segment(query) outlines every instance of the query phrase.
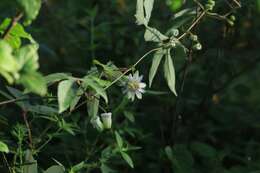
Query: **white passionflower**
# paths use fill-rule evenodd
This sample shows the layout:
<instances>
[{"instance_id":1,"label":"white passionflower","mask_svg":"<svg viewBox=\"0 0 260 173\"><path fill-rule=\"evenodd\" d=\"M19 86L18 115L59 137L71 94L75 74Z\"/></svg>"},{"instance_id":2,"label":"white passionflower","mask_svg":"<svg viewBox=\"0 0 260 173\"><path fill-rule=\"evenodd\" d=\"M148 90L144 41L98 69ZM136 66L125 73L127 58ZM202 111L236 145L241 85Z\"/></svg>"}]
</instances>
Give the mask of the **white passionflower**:
<instances>
[{"instance_id":1,"label":"white passionflower","mask_svg":"<svg viewBox=\"0 0 260 173\"><path fill-rule=\"evenodd\" d=\"M110 112L106 113L103 113L99 116L101 116L101 119L103 123L103 127L106 129L110 129L112 125L112 113Z\"/></svg>"},{"instance_id":2,"label":"white passionflower","mask_svg":"<svg viewBox=\"0 0 260 173\"><path fill-rule=\"evenodd\" d=\"M146 84L142 82L141 82L143 78L143 75L139 76L139 72L137 71L132 75L133 74L129 74L127 83L126 82L126 87L123 92L128 95L126 96L133 101L134 101L135 95L138 99L142 99L142 95L145 91L144 89L146 86Z\"/></svg>"},{"instance_id":3,"label":"white passionflower","mask_svg":"<svg viewBox=\"0 0 260 173\"><path fill-rule=\"evenodd\" d=\"M95 129L96 128L98 131L101 131L99 132L103 131L104 128L99 116L96 116L91 119L91 123Z\"/></svg>"}]
</instances>

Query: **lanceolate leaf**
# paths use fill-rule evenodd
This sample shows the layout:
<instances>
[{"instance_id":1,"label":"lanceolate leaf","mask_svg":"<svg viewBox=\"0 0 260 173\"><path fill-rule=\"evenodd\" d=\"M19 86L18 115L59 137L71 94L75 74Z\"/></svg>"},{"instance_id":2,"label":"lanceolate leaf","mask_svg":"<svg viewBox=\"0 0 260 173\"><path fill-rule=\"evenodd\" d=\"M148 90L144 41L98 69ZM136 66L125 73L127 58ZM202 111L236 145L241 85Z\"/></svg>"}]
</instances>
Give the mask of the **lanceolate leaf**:
<instances>
[{"instance_id":1,"label":"lanceolate leaf","mask_svg":"<svg viewBox=\"0 0 260 173\"><path fill-rule=\"evenodd\" d=\"M144 37L145 41L160 42L161 42L168 39L168 37L164 35L157 30L157 29L149 27L145 27L147 28L145 32Z\"/></svg>"},{"instance_id":2,"label":"lanceolate leaf","mask_svg":"<svg viewBox=\"0 0 260 173\"><path fill-rule=\"evenodd\" d=\"M149 85L151 88L152 82L157 71L160 63L162 59L162 58L165 54L165 50L161 49L160 49L156 52L155 53L153 59L151 69L150 67L149 78Z\"/></svg>"},{"instance_id":3,"label":"lanceolate leaf","mask_svg":"<svg viewBox=\"0 0 260 173\"><path fill-rule=\"evenodd\" d=\"M164 65L164 74L168 85L171 91L177 96L176 90L175 87L175 71L174 66L170 53L170 49L167 50L166 59Z\"/></svg>"},{"instance_id":4,"label":"lanceolate leaf","mask_svg":"<svg viewBox=\"0 0 260 173\"><path fill-rule=\"evenodd\" d=\"M136 12L135 17L136 17L136 21L137 25L144 25L142 24L146 25L147 24L144 16L144 9L143 4L144 6L144 0L137 0Z\"/></svg>"},{"instance_id":5,"label":"lanceolate leaf","mask_svg":"<svg viewBox=\"0 0 260 173\"><path fill-rule=\"evenodd\" d=\"M148 24L149 21L151 16L152 8L153 10L154 0L145 0L144 3L145 12L146 16L145 17Z\"/></svg>"},{"instance_id":6,"label":"lanceolate leaf","mask_svg":"<svg viewBox=\"0 0 260 173\"><path fill-rule=\"evenodd\" d=\"M131 168L134 168L134 166L133 162L131 158L127 153L123 152L121 152L121 154L123 158L128 164Z\"/></svg>"},{"instance_id":7,"label":"lanceolate leaf","mask_svg":"<svg viewBox=\"0 0 260 173\"><path fill-rule=\"evenodd\" d=\"M61 82L60 82L58 86L58 97L59 109L59 113L61 113L67 109L71 104L73 100L77 95L76 96L77 91L77 87L74 80L66 80Z\"/></svg>"}]
</instances>

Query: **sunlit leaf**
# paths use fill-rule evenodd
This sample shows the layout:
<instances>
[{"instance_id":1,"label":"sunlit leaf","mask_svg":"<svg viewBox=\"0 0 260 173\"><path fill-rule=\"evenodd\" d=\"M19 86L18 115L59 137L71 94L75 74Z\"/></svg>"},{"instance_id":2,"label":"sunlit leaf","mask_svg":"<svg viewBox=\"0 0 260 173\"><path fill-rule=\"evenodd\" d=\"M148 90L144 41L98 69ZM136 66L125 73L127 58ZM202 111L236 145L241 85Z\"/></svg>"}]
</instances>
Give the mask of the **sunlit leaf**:
<instances>
[{"instance_id":1,"label":"sunlit leaf","mask_svg":"<svg viewBox=\"0 0 260 173\"><path fill-rule=\"evenodd\" d=\"M63 80L65 81L61 81L58 86L58 95L59 113L60 113L64 112L67 108L68 109L71 104L73 100L76 96L77 92L77 87L74 80Z\"/></svg>"},{"instance_id":2,"label":"sunlit leaf","mask_svg":"<svg viewBox=\"0 0 260 173\"><path fill-rule=\"evenodd\" d=\"M0 141L0 152L10 153L9 152L9 148L8 147L4 142Z\"/></svg>"},{"instance_id":3,"label":"sunlit leaf","mask_svg":"<svg viewBox=\"0 0 260 173\"><path fill-rule=\"evenodd\" d=\"M23 10L26 16L26 18L29 22L35 19L37 16L41 7L41 2L42 4L41 0L17 0L18 4L19 3Z\"/></svg>"}]
</instances>

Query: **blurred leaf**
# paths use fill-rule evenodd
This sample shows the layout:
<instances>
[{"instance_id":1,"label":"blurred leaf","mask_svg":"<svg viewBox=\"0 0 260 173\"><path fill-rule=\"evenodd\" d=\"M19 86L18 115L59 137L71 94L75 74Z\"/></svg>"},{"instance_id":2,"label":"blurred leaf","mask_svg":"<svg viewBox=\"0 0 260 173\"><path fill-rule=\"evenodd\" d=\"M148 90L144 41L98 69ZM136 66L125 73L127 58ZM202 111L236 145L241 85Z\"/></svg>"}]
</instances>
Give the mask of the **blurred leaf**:
<instances>
[{"instance_id":1,"label":"blurred leaf","mask_svg":"<svg viewBox=\"0 0 260 173\"><path fill-rule=\"evenodd\" d=\"M39 12L41 5L41 0L17 0L18 4L19 3L23 10L26 16L27 21L29 22L35 19L37 16Z\"/></svg>"},{"instance_id":2,"label":"blurred leaf","mask_svg":"<svg viewBox=\"0 0 260 173\"><path fill-rule=\"evenodd\" d=\"M16 77L17 79L18 77L18 75L19 65L12 54L12 49L10 45L5 41L4 40L0 40L0 73L9 83L13 83Z\"/></svg>"},{"instance_id":3,"label":"blurred leaf","mask_svg":"<svg viewBox=\"0 0 260 173\"><path fill-rule=\"evenodd\" d=\"M151 69L150 67L149 78L149 87L151 87L155 74L156 75L158 68L163 56L165 55L165 51L163 49L159 49L159 50L155 52L153 59Z\"/></svg>"},{"instance_id":4,"label":"blurred leaf","mask_svg":"<svg viewBox=\"0 0 260 173\"><path fill-rule=\"evenodd\" d=\"M21 24L17 23L11 29L8 35L5 39L14 49L18 49L21 45L21 41L22 42L21 38L26 38L30 41L33 42L33 37L32 39L31 35L26 32ZM11 23L11 19L9 18L7 18L1 23L0 28L0 33L4 33L4 32L10 24Z\"/></svg>"},{"instance_id":5,"label":"blurred leaf","mask_svg":"<svg viewBox=\"0 0 260 173\"><path fill-rule=\"evenodd\" d=\"M167 83L171 91L177 96L176 90L175 87L175 71L174 67L170 53L170 52L169 48L167 51L166 58L164 65L164 74L167 81Z\"/></svg>"},{"instance_id":6,"label":"blurred leaf","mask_svg":"<svg viewBox=\"0 0 260 173\"><path fill-rule=\"evenodd\" d=\"M36 72L32 72L30 73L26 73L20 76L19 83L23 84L28 91L38 94L42 96L46 94L47 92L47 86L44 78L40 73Z\"/></svg>"},{"instance_id":7,"label":"blurred leaf","mask_svg":"<svg viewBox=\"0 0 260 173\"><path fill-rule=\"evenodd\" d=\"M118 146L120 150L122 149L123 145L123 141L121 137L117 131L115 131L115 135L117 143Z\"/></svg>"},{"instance_id":8,"label":"blurred leaf","mask_svg":"<svg viewBox=\"0 0 260 173\"><path fill-rule=\"evenodd\" d=\"M18 50L16 54L15 55L20 66L20 68L24 73L27 72L33 72L39 68L38 59L39 59L38 54L38 45L36 44L31 44L24 46Z\"/></svg>"},{"instance_id":9,"label":"blurred leaf","mask_svg":"<svg viewBox=\"0 0 260 173\"><path fill-rule=\"evenodd\" d=\"M32 153L32 151L28 150L26 150L25 153L25 165L23 167L23 172L26 173L38 173L37 162L38 161L34 159Z\"/></svg>"},{"instance_id":10,"label":"blurred leaf","mask_svg":"<svg viewBox=\"0 0 260 173\"><path fill-rule=\"evenodd\" d=\"M132 112L126 111L124 111L124 114L126 118L132 122L136 121L135 120L135 118Z\"/></svg>"},{"instance_id":11,"label":"blurred leaf","mask_svg":"<svg viewBox=\"0 0 260 173\"><path fill-rule=\"evenodd\" d=\"M4 142L0 141L0 152L10 153L9 152L9 148L8 147Z\"/></svg>"},{"instance_id":12,"label":"blurred leaf","mask_svg":"<svg viewBox=\"0 0 260 173\"><path fill-rule=\"evenodd\" d=\"M71 75L66 73L52 73L54 74L50 74L46 76L45 77L46 83L49 85L51 85L56 82L67 79L70 77L71 77Z\"/></svg>"},{"instance_id":13,"label":"blurred leaf","mask_svg":"<svg viewBox=\"0 0 260 173\"><path fill-rule=\"evenodd\" d=\"M128 154L124 152L121 152L121 154L123 158L128 164L131 168L134 168L134 165L132 160Z\"/></svg>"},{"instance_id":14,"label":"blurred leaf","mask_svg":"<svg viewBox=\"0 0 260 173\"><path fill-rule=\"evenodd\" d=\"M199 155L206 158L212 158L212 159L216 158L217 154L217 152L214 148L209 145L205 143L197 142L193 142L191 145L191 149L197 153Z\"/></svg>"},{"instance_id":15,"label":"blurred leaf","mask_svg":"<svg viewBox=\"0 0 260 173\"><path fill-rule=\"evenodd\" d=\"M59 165L55 165L50 167L45 171L43 172L45 173L64 173L65 171L64 167Z\"/></svg>"},{"instance_id":16,"label":"blurred leaf","mask_svg":"<svg viewBox=\"0 0 260 173\"><path fill-rule=\"evenodd\" d=\"M115 171L108 167L106 164L102 163L100 168L102 173L110 173L115 172Z\"/></svg>"},{"instance_id":17,"label":"blurred leaf","mask_svg":"<svg viewBox=\"0 0 260 173\"><path fill-rule=\"evenodd\" d=\"M73 100L76 96L77 92L77 87L74 80L63 80L65 81L61 81L58 86L58 97L59 109L59 113L61 113L67 109L68 109L71 104Z\"/></svg>"}]
</instances>

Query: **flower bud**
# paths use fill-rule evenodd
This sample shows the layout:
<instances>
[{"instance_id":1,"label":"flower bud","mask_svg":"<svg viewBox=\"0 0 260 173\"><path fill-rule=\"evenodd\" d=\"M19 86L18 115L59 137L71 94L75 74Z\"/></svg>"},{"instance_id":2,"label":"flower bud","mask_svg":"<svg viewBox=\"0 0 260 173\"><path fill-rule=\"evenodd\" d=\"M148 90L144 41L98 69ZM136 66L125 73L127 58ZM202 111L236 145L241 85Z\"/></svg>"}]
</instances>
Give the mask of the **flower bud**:
<instances>
[{"instance_id":1,"label":"flower bud","mask_svg":"<svg viewBox=\"0 0 260 173\"><path fill-rule=\"evenodd\" d=\"M230 20L235 21L236 19L237 18L233 15L231 15L230 18Z\"/></svg>"},{"instance_id":2,"label":"flower bud","mask_svg":"<svg viewBox=\"0 0 260 173\"><path fill-rule=\"evenodd\" d=\"M176 37L179 35L179 30L175 28L172 28L174 29L170 29L172 30L170 31L173 36Z\"/></svg>"},{"instance_id":3,"label":"flower bud","mask_svg":"<svg viewBox=\"0 0 260 173\"><path fill-rule=\"evenodd\" d=\"M199 43L198 43L194 45L193 48L193 49L197 50L201 50L202 49L202 45Z\"/></svg>"},{"instance_id":4,"label":"flower bud","mask_svg":"<svg viewBox=\"0 0 260 173\"><path fill-rule=\"evenodd\" d=\"M190 37L191 40L194 41L198 41L198 36L193 34L191 34Z\"/></svg>"},{"instance_id":5,"label":"flower bud","mask_svg":"<svg viewBox=\"0 0 260 173\"><path fill-rule=\"evenodd\" d=\"M99 117L100 116L96 116L91 119L91 123L95 129L96 128L98 131L102 132L104 129L104 127Z\"/></svg>"},{"instance_id":6,"label":"flower bud","mask_svg":"<svg viewBox=\"0 0 260 173\"><path fill-rule=\"evenodd\" d=\"M100 115L103 123L103 127L106 129L110 129L112 125L112 113L110 112L106 113L103 113Z\"/></svg>"}]
</instances>

